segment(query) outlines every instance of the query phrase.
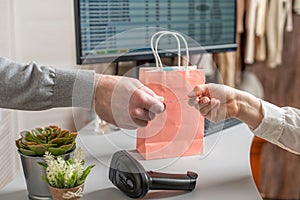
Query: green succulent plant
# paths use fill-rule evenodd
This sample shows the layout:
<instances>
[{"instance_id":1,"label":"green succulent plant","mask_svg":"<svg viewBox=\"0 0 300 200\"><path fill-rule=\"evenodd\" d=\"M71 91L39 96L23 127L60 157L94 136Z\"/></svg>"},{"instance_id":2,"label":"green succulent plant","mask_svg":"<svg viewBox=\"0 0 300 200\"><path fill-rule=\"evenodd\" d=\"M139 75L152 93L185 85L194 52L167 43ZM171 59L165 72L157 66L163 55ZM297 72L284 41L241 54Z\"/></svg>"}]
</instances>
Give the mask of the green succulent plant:
<instances>
[{"instance_id":1,"label":"green succulent plant","mask_svg":"<svg viewBox=\"0 0 300 200\"><path fill-rule=\"evenodd\" d=\"M77 132L71 132L68 130L63 130L57 126L50 126L43 128L36 128L29 131L23 131L20 133L21 137L16 140L16 145L19 151L23 154L29 156L43 156L47 150L49 152L55 156L62 155L71 151L75 149L76 144L75 140L77 136Z\"/></svg>"}]
</instances>

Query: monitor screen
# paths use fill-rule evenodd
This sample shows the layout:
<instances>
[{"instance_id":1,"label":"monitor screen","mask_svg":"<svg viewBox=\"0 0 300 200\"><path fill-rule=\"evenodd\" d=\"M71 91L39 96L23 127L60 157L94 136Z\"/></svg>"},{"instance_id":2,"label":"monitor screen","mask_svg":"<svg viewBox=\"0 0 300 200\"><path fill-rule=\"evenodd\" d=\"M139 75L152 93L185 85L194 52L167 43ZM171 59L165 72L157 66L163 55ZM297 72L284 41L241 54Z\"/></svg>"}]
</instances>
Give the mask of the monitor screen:
<instances>
[{"instance_id":1,"label":"monitor screen","mask_svg":"<svg viewBox=\"0 0 300 200\"><path fill-rule=\"evenodd\" d=\"M76 37L77 55L77 64L86 64L110 62L154 59L150 46L150 38L156 31L165 30L175 31L182 34L188 41L190 55L191 53L230 51L236 49L235 37L236 29L236 0L134 0L74 0ZM159 44L169 51L161 51L159 56L175 56L172 52L176 52L176 42L169 37Z\"/></svg>"}]
</instances>

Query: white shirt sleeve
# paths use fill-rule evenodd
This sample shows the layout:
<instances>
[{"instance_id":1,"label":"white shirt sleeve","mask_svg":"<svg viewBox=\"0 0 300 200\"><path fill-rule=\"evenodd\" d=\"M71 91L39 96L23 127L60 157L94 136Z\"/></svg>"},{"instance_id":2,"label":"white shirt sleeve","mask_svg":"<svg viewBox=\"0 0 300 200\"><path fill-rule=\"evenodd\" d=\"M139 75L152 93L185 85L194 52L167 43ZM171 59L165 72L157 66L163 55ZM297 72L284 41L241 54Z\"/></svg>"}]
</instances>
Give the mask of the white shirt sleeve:
<instances>
[{"instance_id":1,"label":"white shirt sleeve","mask_svg":"<svg viewBox=\"0 0 300 200\"><path fill-rule=\"evenodd\" d=\"M295 108L289 107L279 107L265 101L261 100L264 118L260 125L252 132L258 136L293 153L300 154L300 110Z\"/></svg>"}]
</instances>

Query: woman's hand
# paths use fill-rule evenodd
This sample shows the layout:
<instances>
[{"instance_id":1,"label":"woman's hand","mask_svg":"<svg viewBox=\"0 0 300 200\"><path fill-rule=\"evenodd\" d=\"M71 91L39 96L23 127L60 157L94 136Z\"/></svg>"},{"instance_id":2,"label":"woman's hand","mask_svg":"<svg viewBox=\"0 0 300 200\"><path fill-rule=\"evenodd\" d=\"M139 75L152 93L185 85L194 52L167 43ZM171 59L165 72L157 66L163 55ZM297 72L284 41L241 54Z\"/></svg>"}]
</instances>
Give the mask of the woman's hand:
<instances>
[{"instance_id":1,"label":"woman's hand","mask_svg":"<svg viewBox=\"0 0 300 200\"><path fill-rule=\"evenodd\" d=\"M193 90L188 96L191 98L190 103L192 105L199 109L200 113L209 120L214 122L218 122L226 119L232 117L236 118L244 122L252 129L256 128L259 125L263 118L262 110L260 101L254 96L246 92L235 89L231 87L225 85L217 84L210 83L196 86Z\"/></svg>"}]
</instances>

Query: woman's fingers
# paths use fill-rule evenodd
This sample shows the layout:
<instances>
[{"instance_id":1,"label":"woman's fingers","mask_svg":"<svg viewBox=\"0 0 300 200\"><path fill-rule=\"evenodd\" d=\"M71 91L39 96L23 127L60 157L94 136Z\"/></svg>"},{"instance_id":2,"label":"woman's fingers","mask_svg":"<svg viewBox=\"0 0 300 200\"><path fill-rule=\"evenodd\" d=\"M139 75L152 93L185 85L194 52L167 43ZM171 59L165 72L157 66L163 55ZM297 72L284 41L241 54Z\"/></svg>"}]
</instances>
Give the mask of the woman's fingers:
<instances>
[{"instance_id":1,"label":"woman's fingers","mask_svg":"<svg viewBox=\"0 0 300 200\"><path fill-rule=\"evenodd\" d=\"M204 97L200 99L199 100L199 110L201 114L202 115L212 121L219 121L218 112L218 111L220 107L220 101L216 99L212 98L213 99L206 98L208 97Z\"/></svg>"}]
</instances>

